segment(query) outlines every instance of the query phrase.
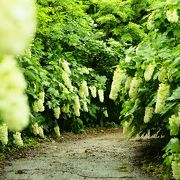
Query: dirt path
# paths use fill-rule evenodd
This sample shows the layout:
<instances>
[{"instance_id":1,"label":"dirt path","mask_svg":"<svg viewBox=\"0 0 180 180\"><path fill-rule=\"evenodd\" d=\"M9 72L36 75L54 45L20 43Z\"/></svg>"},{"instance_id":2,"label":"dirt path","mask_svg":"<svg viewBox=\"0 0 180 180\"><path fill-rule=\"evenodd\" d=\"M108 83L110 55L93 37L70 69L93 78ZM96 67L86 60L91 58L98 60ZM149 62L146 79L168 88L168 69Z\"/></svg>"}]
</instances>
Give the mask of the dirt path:
<instances>
[{"instance_id":1,"label":"dirt path","mask_svg":"<svg viewBox=\"0 0 180 180\"><path fill-rule=\"evenodd\" d=\"M0 179L5 180L49 180L77 180L86 179L91 180L95 179L100 180L111 180L115 179L134 180L155 180L159 178L149 176L149 175L143 173L139 168L132 164L132 159L136 157L141 155L138 148L148 142L139 140L128 141L123 137L122 132L112 132L107 134L102 134L98 136L94 137L89 137L77 141L73 141L60 143L47 143L43 144L40 151L36 152L34 156L30 157L22 158L14 160L8 162L4 168L3 173L0 178Z\"/></svg>"}]
</instances>

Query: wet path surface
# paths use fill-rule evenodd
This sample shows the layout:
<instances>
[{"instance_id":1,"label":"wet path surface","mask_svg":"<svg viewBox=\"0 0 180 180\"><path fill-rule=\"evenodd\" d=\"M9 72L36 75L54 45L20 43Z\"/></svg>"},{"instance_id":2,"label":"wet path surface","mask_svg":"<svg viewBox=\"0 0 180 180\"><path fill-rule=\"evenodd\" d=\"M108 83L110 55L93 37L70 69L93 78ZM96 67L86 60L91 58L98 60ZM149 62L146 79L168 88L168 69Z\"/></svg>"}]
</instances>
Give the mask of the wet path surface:
<instances>
[{"instance_id":1,"label":"wet path surface","mask_svg":"<svg viewBox=\"0 0 180 180\"><path fill-rule=\"evenodd\" d=\"M116 132L114 133L110 133L98 136L99 137L90 137L76 141L65 142L61 143L46 143L41 146L41 150L37 152L34 156L13 160L7 163L0 178L0 179L5 180L45 180L79 180L84 179L91 180L95 179L100 180L111 180L115 179L126 180L154 180L159 179L146 174L131 162L134 158L142 154L137 149L142 146L148 142L135 139L137 140L128 141L124 138L121 132Z\"/></svg>"}]
</instances>

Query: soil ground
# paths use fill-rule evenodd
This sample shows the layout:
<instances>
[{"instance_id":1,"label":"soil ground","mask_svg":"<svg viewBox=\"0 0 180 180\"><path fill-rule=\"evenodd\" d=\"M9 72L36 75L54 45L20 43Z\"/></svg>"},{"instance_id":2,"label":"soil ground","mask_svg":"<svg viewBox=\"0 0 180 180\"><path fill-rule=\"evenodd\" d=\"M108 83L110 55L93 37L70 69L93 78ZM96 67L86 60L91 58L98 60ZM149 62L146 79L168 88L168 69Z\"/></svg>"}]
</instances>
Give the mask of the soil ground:
<instances>
[{"instance_id":1,"label":"soil ground","mask_svg":"<svg viewBox=\"0 0 180 180\"><path fill-rule=\"evenodd\" d=\"M91 180L95 179L100 180L114 180L118 179L127 180L158 180L159 178L151 174L147 174L140 169L138 165L140 162L135 163L134 159L141 159L142 153L141 148L147 146L149 142L149 138L137 138L133 140L127 140L123 135L121 129L117 129L106 132L102 131L97 134L91 134L68 136L65 137L63 142L47 142L43 143L37 148L26 150L23 152L16 153L4 162L1 168L1 173L0 180L52 180L80 180L82 179Z\"/></svg>"}]
</instances>

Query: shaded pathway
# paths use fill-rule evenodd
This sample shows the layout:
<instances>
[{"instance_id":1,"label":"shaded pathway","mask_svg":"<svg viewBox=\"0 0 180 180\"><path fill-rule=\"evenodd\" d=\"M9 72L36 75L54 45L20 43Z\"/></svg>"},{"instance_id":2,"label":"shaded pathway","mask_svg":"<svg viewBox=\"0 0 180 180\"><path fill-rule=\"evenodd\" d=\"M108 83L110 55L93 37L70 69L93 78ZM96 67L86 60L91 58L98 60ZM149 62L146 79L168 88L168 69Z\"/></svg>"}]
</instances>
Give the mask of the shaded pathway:
<instances>
[{"instance_id":1,"label":"shaded pathway","mask_svg":"<svg viewBox=\"0 0 180 180\"><path fill-rule=\"evenodd\" d=\"M47 143L43 144L40 151L33 157L28 157L14 160L7 164L4 169L3 174L0 179L5 180L45 180L43 179L50 180L48 179L57 180L75 180L88 179L92 180L95 179L99 180L103 179L110 180L116 179L133 180L155 180L159 178L148 176L150 175L145 174L137 167L133 165L131 160L136 157L141 155L137 148L148 142L136 140L128 141L124 138L121 132L115 132L93 137L89 137L77 141L73 141L60 143Z\"/></svg>"}]
</instances>

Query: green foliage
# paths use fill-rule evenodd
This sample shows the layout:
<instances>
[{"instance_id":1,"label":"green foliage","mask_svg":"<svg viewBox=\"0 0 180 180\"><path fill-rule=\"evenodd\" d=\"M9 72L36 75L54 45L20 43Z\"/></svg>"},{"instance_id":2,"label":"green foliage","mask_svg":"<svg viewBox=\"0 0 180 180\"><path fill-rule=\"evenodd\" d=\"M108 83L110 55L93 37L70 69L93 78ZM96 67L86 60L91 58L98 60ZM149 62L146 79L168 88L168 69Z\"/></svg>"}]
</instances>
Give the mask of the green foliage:
<instances>
[{"instance_id":1,"label":"green foliage","mask_svg":"<svg viewBox=\"0 0 180 180\"><path fill-rule=\"evenodd\" d=\"M104 38L108 38L106 39L112 38L119 42L123 44L123 46L128 46L128 44L135 44L139 42L144 38L145 34L143 26L140 24L143 22L142 15L146 15L148 10L149 2L147 1L136 1L138 0L123 1L117 0L119 1L114 1L92 0L92 3L90 7L92 9L94 9L93 14L93 18L97 24L96 23L97 28L104 32Z\"/></svg>"},{"instance_id":2,"label":"green foliage","mask_svg":"<svg viewBox=\"0 0 180 180\"><path fill-rule=\"evenodd\" d=\"M50 0L48 1L37 1L36 5L38 13L37 12L38 28L34 41L26 52L24 56L18 58L28 83L27 92L31 109L31 123L26 133L32 132L37 136L39 132L38 128L42 126L45 134L49 134L57 123L65 130L72 130L76 133L80 129L76 122L77 117L81 114L82 123L89 124L95 123L97 114L101 106L104 106L103 103L99 103L98 93L96 98L92 97L89 88L89 96L82 97L80 94L80 90L83 82L86 81L88 87L92 86L96 87L96 91L106 89L106 76L100 76L91 68L99 56L102 51L103 56L109 56L107 49L106 43L98 40L96 33L93 32L94 27L92 18L85 13L86 7L80 3L73 1L58 1ZM77 95L79 98L79 102L75 102ZM87 120L91 118L91 122Z\"/></svg>"},{"instance_id":3,"label":"green foliage","mask_svg":"<svg viewBox=\"0 0 180 180\"><path fill-rule=\"evenodd\" d=\"M124 132L129 138L138 134L143 135L147 134L161 136L165 136L169 141L168 145L164 148L165 152L164 158L167 164L177 167L179 162L180 114L179 104L180 90L179 84L180 80L180 8L179 0L157 0L153 1L147 0L86 0L82 2L75 0L51 0L45 1L41 0L37 0L36 4L37 8L37 16L38 26L36 35L34 41L26 51L24 57L18 57L21 67L24 72L27 82L27 93L31 110L31 121L30 125L25 132L26 135L34 134L43 137L54 131L54 127L58 125L65 130L73 131L76 133L84 132L85 126L95 127L97 125L102 125L116 127L119 123L118 115L124 127ZM110 88L112 73L116 67L111 88ZM106 109L109 115L103 114ZM108 99L108 95L115 103Z\"/></svg>"},{"instance_id":4,"label":"green foliage","mask_svg":"<svg viewBox=\"0 0 180 180\"><path fill-rule=\"evenodd\" d=\"M111 97L113 93L118 93L119 95L116 101L122 103L122 109L120 115L124 128L124 132L128 137L132 137L137 134L144 135L150 133L150 135L164 136L171 140L165 149L166 153L164 157L166 157L166 163L170 165L177 161L179 158L179 139L180 134L179 127L179 111L180 113L179 100L180 95L179 90L180 75L179 77L180 59L179 48L180 38L177 31L180 27L179 14L180 7L178 1L154 1L149 8L149 15L142 18L142 19L147 20L142 24L147 25L147 34L141 42L136 46L132 46L126 49L124 58L120 59L119 67L124 74L124 76L120 82L121 88L116 90L115 87L117 83L112 84ZM117 77L114 74L114 82ZM174 178L178 178L175 174ZM133 79L132 80L128 82L129 79Z\"/></svg>"},{"instance_id":5,"label":"green foliage","mask_svg":"<svg viewBox=\"0 0 180 180\"><path fill-rule=\"evenodd\" d=\"M71 125L71 128L74 133L80 133L84 132L84 128L85 128L81 119L80 118L76 118L78 119L75 119Z\"/></svg>"}]
</instances>

